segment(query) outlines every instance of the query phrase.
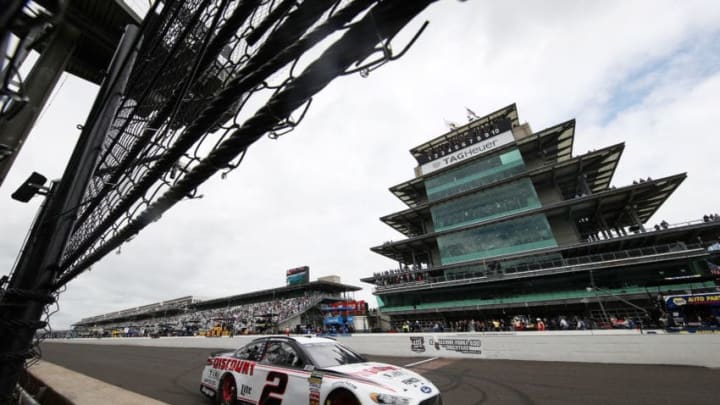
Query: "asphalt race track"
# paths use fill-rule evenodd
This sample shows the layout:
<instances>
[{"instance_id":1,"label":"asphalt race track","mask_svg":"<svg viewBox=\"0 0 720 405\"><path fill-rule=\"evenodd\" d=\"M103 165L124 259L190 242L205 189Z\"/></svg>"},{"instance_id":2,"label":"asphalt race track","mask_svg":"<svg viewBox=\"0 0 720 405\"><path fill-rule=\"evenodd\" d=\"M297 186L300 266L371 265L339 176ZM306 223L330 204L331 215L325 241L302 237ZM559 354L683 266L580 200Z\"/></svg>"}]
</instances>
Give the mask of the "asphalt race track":
<instances>
[{"instance_id":1,"label":"asphalt race track","mask_svg":"<svg viewBox=\"0 0 720 405\"><path fill-rule=\"evenodd\" d=\"M720 370L686 366L660 366L485 360L436 359L411 368L431 379L442 391L445 405L512 404L716 404L720 395ZM178 405L211 404L199 391L200 374L210 350L206 349L54 343L47 342L42 345L43 359L69 369L164 402ZM410 358L367 356L372 360L404 366L422 359Z\"/></svg>"}]
</instances>

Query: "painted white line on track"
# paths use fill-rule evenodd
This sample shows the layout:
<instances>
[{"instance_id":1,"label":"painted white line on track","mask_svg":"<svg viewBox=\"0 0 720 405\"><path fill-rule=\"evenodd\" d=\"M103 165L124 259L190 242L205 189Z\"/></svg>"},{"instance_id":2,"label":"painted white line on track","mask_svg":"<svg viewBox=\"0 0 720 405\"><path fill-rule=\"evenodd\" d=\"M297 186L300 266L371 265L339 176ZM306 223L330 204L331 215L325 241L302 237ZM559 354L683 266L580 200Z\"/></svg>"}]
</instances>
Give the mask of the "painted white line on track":
<instances>
[{"instance_id":1,"label":"painted white line on track","mask_svg":"<svg viewBox=\"0 0 720 405\"><path fill-rule=\"evenodd\" d=\"M426 363L433 361L438 359L440 357L434 357L432 358L431 358L416 362L404 365L403 367L408 368L412 367Z\"/></svg>"}]
</instances>

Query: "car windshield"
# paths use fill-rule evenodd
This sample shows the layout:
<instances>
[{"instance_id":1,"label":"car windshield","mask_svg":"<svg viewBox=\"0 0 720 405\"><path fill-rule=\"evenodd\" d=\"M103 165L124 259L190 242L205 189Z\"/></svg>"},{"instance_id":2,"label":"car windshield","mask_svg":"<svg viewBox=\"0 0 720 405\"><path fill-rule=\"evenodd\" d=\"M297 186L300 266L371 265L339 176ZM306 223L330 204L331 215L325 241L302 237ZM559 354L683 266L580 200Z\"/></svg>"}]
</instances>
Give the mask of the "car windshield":
<instances>
[{"instance_id":1,"label":"car windshield","mask_svg":"<svg viewBox=\"0 0 720 405\"><path fill-rule=\"evenodd\" d=\"M326 368L341 365L365 362L367 360L360 355L336 343L314 343L302 345L303 347L310 358L317 368Z\"/></svg>"}]
</instances>

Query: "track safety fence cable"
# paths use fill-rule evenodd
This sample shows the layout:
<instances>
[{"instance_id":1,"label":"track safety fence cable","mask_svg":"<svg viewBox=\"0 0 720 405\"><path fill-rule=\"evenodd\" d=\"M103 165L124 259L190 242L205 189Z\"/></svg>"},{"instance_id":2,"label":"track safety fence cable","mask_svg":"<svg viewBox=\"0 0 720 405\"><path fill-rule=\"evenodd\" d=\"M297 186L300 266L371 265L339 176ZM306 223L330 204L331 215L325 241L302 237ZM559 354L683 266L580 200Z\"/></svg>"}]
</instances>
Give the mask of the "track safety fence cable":
<instances>
[{"instance_id":1,"label":"track safety fence cable","mask_svg":"<svg viewBox=\"0 0 720 405\"><path fill-rule=\"evenodd\" d=\"M127 91L103 144L103 150L83 200L91 202L78 208L76 223L59 264L61 271L54 286L61 287L135 235L179 201L197 197L197 188L219 170L225 175L241 161L249 146L265 135L276 138L294 129L305 115L313 96L339 76L357 72L360 65L362 74L402 55L407 49L394 56L389 52L389 41L433 0L407 2L367 0L338 1L332 0L278 1L196 0L168 2L161 12L148 15L150 32L143 31L144 42ZM308 60L307 51L324 46L324 51L315 60ZM379 50L383 52L381 59L364 63ZM253 113L248 111L251 106L261 106ZM417 39L418 32L407 47Z\"/></svg>"}]
</instances>

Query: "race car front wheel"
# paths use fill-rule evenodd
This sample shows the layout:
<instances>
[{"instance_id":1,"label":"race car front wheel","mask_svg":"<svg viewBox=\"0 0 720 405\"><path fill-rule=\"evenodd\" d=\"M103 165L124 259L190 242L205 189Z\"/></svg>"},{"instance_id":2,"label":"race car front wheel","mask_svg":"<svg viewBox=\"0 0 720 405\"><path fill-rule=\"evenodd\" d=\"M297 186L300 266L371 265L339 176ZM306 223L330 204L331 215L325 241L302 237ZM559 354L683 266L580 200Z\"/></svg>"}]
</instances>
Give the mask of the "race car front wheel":
<instances>
[{"instance_id":1,"label":"race car front wheel","mask_svg":"<svg viewBox=\"0 0 720 405\"><path fill-rule=\"evenodd\" d=\"M233 376L229 374L222 379L220 384L220 388L217 394L218 403L222 405L235 405L237 402L236 385Z\"/></svg>"},{"instance_id":2,"label":"race car front wheel","mask_svg":"<svg viewBox=\"0 0 720 405\"><path fill-rule=\"evenodd\" d=\"M324 405L360 405L360 403L354 395L350 392L346 390L342 389L338 389L330 394L326 400Z\"/></svg>"}]
</instances>

